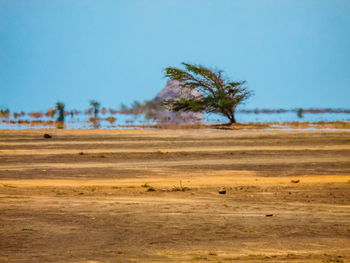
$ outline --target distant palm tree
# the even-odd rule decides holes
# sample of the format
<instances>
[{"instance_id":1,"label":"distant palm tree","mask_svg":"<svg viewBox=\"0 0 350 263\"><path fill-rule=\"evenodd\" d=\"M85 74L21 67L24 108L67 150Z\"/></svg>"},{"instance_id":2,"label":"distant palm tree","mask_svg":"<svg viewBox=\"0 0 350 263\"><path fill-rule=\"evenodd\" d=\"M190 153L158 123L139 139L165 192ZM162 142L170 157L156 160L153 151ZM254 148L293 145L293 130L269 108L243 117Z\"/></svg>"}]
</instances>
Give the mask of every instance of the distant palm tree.
<instances>
[{"instance_id":1,"label":"distant palm tree","mask_svg":"<svg viewBox=\"0 0 350 263\"><path fill-rule=\"evenodd\" d=\"M303 118L303 114L304 112L302 108L300 108L297 110L297 114L298 118Z\"/></svg>"},{"instance_id":2,"label":"distant palm tree","mask_svg":"<svg viewBox=\"0 0 350 263\"><path fill-rule=\"evenodd\" d=\"M10 111L7 107L6 109L0 109L0 118L5 117L3 118L8 118L10 115Z\"/></svg>"},{"instance_id":3,"label":"distant palm tree","mask_svg":"<svg viewBox=\"0 0 350 263\"><path fill-rule=\"evenodd\" d=\"M57 122L64 123L65 113L65 104L62 102L57 102L56 105L56 111L57 109L59 116L58 114Z\"/></svg>"},{"instance_id":4,"label":"distant palm tree","mask_svg":"<svg viewBox=\"0 0 350 263\"><path fill-rule=\"evenodd\" d=\"M97 118L99 111L100 105L102 105L98 102L94 100L91 100L90 102L90 106L92 107L95 119L96 118Z\"/></svg>"}]
</instances>

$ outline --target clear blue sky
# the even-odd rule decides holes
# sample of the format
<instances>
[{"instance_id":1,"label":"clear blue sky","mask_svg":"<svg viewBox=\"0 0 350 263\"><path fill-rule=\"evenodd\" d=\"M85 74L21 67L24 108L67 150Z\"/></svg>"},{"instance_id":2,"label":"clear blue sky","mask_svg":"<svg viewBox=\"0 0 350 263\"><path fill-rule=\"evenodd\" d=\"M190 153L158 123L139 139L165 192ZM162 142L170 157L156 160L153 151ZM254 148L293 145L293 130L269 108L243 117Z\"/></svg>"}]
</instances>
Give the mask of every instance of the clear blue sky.
<instances>
[{"instance_id":1,"label":"clear blue sky","mask_svg":"<svg viewBox=\"0 0 350 263\"><path fill-rule=\"evenodd\" d=\"M45 110L59 100L65 102L68 108L87 109L89 100L96 99L106 106L116 108L121 102L130 103L134 100L152 99L164 86L167 80L163 77L163 69L168 66L179 66L182 61L201 64L222 69L234 80L247 80L250 89L256 93L245 106L246 108L341 107L350 107L350 0L155 0L0 0L0 106L8 107L13 111Z\"/></svg>"}]
</instances>

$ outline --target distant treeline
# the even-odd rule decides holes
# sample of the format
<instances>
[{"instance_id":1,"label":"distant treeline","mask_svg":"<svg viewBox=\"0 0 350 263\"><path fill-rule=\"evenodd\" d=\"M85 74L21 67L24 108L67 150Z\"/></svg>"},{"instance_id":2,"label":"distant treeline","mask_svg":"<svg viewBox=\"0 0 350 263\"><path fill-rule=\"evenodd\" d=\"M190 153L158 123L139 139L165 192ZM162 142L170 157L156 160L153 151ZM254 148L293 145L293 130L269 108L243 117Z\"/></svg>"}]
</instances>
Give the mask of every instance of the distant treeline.
<instances>
[{"instance_id":1,"label":"distant treeline","mask_svg":"<svg viewBox=\"0 0 350 263\"><path fill-rule=\"evenodd\" d=\"M278 114L292 112L297 112L301 110L302 110L303 113L321 114L328 113L344 113L348 114L350 113L350 109L338 109L340 108L335 109L331 108L311 108L307 109L303 108L299 108L295 109L246 109L238 110L238 112L246 114Z\"/></svg>"},{"instance_id":2,"label":"distant treeline","mask_svg":"<svg viewBox=\"0 0 350 263\"><path fill-rule=\"evenodd\" d=\"M314 114L337 113L350 114L350 109L332 108L298 108L294 109L242 109L238 110L239 113L244 114L278 114L291 113ZM152 101L146 101L142 103L135 101L129 107L122 103L119 109L115 109L102 107L100 111L102 115L128 114L133 115L149 114L152 112L162 110L160 106L156 102ZM56 109L51 108L42 113L41 111L35 112L29 112L27 113L23 111L19 112L15 112L11 113L10 109L0 109L0 118L7 118L12 117L16 119L28 116L34 119L39 119L45 117L50 118L54 118L57 112ZM93 110L91 108L83 111L77 110L73 110L65 111L64 115L74 117L74 116L83 114L86 115L93 115Z\"/></svg>"},{"instance_id":3,"label":"distant treeline","mask_svg":"<svg viewBox=\"0 0 350 263\"><path fill-rule=\"evenodd\" d=\"M116 109L103 107L97 112L103 115L109 114L111 115L120 114L124 114L137 115L146 114L151 111L155 111L160 110L159 103L152 101L146 101L142 102L134 101L130 106L124 105L126 104L121 104L118 109ZM57 108L50 108L45 111L41 111L23 112L25 111L15 112L11 113L10 109L0 109L0 118L7 118L12 117L16 119L23 117L28 116L32 118L37 119L45 117L50 118L54 118L57 113ZM75 110L77 109L69 110L65 110L64 113L65 116L86 115L94 115L94 108L90 108L86 110Z\"/></svg>"}]
</instances>

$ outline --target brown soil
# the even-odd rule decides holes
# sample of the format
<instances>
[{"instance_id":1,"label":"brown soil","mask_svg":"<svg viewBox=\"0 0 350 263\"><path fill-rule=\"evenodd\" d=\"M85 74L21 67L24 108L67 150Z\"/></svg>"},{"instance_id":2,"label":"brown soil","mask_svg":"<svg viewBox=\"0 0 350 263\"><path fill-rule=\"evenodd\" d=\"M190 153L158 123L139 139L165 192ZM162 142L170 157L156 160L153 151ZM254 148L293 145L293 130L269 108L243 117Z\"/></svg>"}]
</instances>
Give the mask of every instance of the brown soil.
<instances>
[{"instance_id":1,"label":"brown soil","mask_svg":"<svg viewBox=\"0 0 350 263\"><path fill-rule=\"evenodd\" d=\"M0 130L0 262L224 262L350 262L350 132L340 131L282 131L185 129L177 130L49 130ZM51 134L53 139L44 139L43 133ZM219 194L218 189L226 188L226 194Z\"/></svg>"}]
</instances>

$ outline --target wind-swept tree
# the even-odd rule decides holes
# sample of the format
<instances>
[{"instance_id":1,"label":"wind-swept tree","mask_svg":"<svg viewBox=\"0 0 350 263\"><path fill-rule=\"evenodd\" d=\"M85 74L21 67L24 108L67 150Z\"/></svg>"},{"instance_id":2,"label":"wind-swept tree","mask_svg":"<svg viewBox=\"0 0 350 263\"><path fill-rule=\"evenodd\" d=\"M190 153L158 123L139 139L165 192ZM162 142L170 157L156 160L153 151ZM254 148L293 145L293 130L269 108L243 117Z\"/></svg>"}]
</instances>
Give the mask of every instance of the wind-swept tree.
<instances>
[{"instance_id":1,"label":"wind-swept tree","mask_svg":"<svg viewBox=\"0 0 350 263\"><path fill-rule=\"evenodd\" d=\"M250 97L253 93L245 87L245 81L241 81L235 82L228 79L223 76L223 71L210 69L201 65L182 63L184 69L169 67L165 68L165 75L168 79L179 81L183 96L176 98L163 100L162 104L172 111L190 111L197 112L218 113L227 117L231 124L236 122L235 115L235 111L238 105ZM193 90L197 90L200 95L193 95Z\"/></svg>"},{"instance_id":2,"label":"wind-swept tree","mask_svg":"<svg viewBox=\"0 0 350 263\"><path fill-rule=\"evenodd\" d=\"M100 103L95 100L91 100L90 103L90 107L91 105L94 115L94 117L97 118L99 111L100 107Z\"/></svg>"},{"instance_id":3,"label":"wind-swept tree","mask_svg":"<svg viewBox=\"0 0 350 263\"><path fill-rule=\"evenodd\" d=\"M57 102L56 105L56 109L58 113L58 115L57 122L62 123L64 123L65 113L65 104L62 102Z\"/></svg>"}]
</instances>

